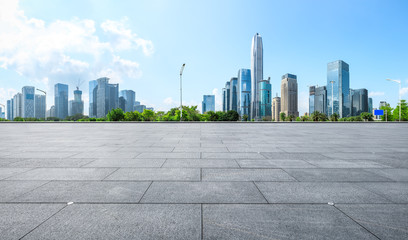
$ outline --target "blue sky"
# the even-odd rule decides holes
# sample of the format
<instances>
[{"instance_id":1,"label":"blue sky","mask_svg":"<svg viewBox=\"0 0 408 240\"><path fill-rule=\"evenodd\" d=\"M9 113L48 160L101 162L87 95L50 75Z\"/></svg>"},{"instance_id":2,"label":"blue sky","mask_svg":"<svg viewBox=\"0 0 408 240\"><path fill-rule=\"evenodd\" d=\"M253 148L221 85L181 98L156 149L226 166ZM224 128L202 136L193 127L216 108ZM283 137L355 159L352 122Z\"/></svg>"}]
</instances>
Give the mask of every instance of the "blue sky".
<instances>
[{"instance_id":1,"label":"blue sky","mask_svg":"<svg viewBox=\"0 0 408 240\"><path fill-rule=\"evenodd\" d=\"M123 89L135 90L137 100L158 110L167 110L179 104L179 71L182 63L186 63L183 79L183 103L201 107L202 95L216 93L217 110L221 109L221 91L226 81L235 76L240 68L250 68L251 37L258 32L263 37L264 51L264 78L271 77L273 96L280 93L280 81L283 74L290 73L298 75L299 111L302 115L308 110L308 85L326 85L326 63L340 59L350 64L350 88L367 88L377 107L380 100L386 100L395 106L398 100L398 85L384 80L389 78L402 80L402 99L408 99L408 1L400 0L379 1L375 0L340 1L312 0L265 1L211 0L202 1L160 0L139 1L87 0L0 0L0 103L4 103L25 85L29 85L48 90L47 108L53 104L53 85L57 82L69 84L71 96L78 79L84 82L80 87L84 92L86 114L88 110L88 81L99 77L108 76Z\"/></svg>"}]
</instances>

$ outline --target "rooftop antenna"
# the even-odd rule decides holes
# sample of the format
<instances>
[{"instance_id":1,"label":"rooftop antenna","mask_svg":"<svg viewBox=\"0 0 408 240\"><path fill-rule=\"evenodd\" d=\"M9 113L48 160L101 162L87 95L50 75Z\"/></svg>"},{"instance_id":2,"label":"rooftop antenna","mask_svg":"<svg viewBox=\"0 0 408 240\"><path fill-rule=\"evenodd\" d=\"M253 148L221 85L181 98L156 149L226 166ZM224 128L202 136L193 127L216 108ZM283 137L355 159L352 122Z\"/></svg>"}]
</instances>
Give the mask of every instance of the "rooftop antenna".
<instances>
[{"instance_id":1,"label":"rooftop antenna","mask_svg":"<svg viewBox=\"0 0 408 240\"><path fill-rule=\"evenodd\" d=\"M79 90L79 86L83 84L84 81L81 81L79 77L76 87L76 89Z\"/></svg>"}]
</instances>

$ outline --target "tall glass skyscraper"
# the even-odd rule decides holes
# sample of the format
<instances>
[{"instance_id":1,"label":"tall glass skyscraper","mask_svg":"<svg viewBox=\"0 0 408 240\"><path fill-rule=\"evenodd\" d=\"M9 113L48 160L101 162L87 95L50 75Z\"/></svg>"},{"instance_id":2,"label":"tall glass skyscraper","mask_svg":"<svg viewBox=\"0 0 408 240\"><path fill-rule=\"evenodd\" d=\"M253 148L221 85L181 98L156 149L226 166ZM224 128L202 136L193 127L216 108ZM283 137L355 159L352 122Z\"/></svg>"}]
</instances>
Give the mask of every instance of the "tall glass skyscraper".
<instances>
[{"instance_id":1,"label":"tall glass skyscraper","mask_svg":"<svg viewBox=\"0 0 408 240\"><path fill-rule=\"evenodd\" d=\"M35 116L35 107L34 103L35 87L29 86L24 86L22 89L22 117L25 118L34 118Z\"/></svg>"},{"instance_id":2,"label":"tall glass skyscraper","mask_svg":"<svg viewBox=\"0 0 408 240\"><path fill-rule=\"evenodd\" d=\"M259 101L259 82L263 80L263 49L262 38L259 33L256 33L252 39L251 56L251 112L251 119L260 120Z\"/></svg>"},{"instance_id":3,"label":"tall glass skyscraper","mask_svg":"<svg viewBox=\"0 0 408 240\"><path fill-rule=\"evenodd\" d=\"M238 72L238 113L239 113L241 117L245 115L249 116L250 118L251 98L251 70L249 69L240 69Z\"/></svg>"},{"instance_id":4,"label":"tall glass skyscraper","mask_svg":"<svg viewBox=\"0 0 408 240\"><path fill-rule=\"evenodd\" d=\"M93 80L89 81L89 117L96 117L97 113L96 102L96 94L97 80ZM95 97L94 95L95 93Z\"/></svg>"},{"instance_id":5,"label":"tall glass skyscraper","mask_svg":"<svg viewBox=\"0 0 408 240\"><path fill-rule=\"evenodd\" d=\"M372 98L368 98L368 112L372 114L373 114L373 99Z\"/></svg>"},{"instance_id":6,"label":"tall glass skyscraper","mask_svg":"<svg viewBox=\"0 0 408 240\"><path fill-rule=\"evenodd\" d=\"M12 110L11 112L12 107L11 100L7 100L7 120L12 120Z\"/></svg>"},{"instance_id":7,"label":"tall glass skyscraper","mask_svg":"<svg viewBox=\"0 0 408 240\"><path fill-rule=\"evenodd\" d=\"M84 103L82 100L82 91L81 91L77 88L78 89L74 91L74 99L71 104L71 114L69 115L75 116L73 115L80 114L84 114Z\"/></svg>"},{"instance_id":8,"label":"tall glass skyscraper","mask_svg":"<svg viewBox=\"0 0 408 240\"><path fill-rule=\"evenodd\" d=\"M45 118L46 116L46 96L44 95L40 95L36 94L35 97L35 118L40 119Z\"/></svg>"},{"instance_id":9,"label":"tall glass skyscraper","mask_svg":"<svg viewBox=\"0 0 408 240\"><path fill-rule=\"evenodd\" d=\"M215 111L215 95L203 95L202 108L202 113L204 114L206 112L211 111Z\"/></svg>"},{"instance_id":10,"label":"tall glass skyscraper","mask_svg":"<svg viewBox=\"0 0 408 240\"><path fill-rule=\"evenodd\" d=\"M227 83L226 81L225 88L226 89L225 100L226 106L225 111L227 111L231 110L231 106L230 101L231 90L230 81L228 81Z\"/></svg>"},{"instance_id":11,"label":"tall glass skyscraper","mask_svg":"<svg viewBox=\"0 0 408 240\"><path fill-rule=\"evenodd\" d=\"M125 112L132 112L134 111L135 93L133 90L122 90L121 92L120 90L119 98L123 98L122 103L120 107Z\"/></svg>"},{"instance_id":12,"label":"tall glass skyscraper","mask_svg":"<svg viewBox=\"0 0 408 240\"><path fill-rule=\"evenodd\" d=\"M368 90L366 89L350 89L351 99L351 107L352 111L351 115L354 116L358 116L362 113L365 112L369 112L368 105Z\"/></svg>"},{"instance_id":13,"label":"tall glass skyscraper","mask_svg":"<svg viewBox=\"0 0 408 240\"><path fill-rule=\"evenodd\" d=\"M222 111L225 112L226 112L226 89L224 88L222 88Z\"/></svg>"},{"instance_id":14,"label":"tall glass skyscraper","mask_svg":"<svg viewBox=\"0 0 408 240\"><path fill-rule=\"evenodd\" d=\"M93 101L92 99L93 107L94 114L96 108L96 117L101 118L106 116L110 110L115 109L119 107L119 84L109 84L109 78L105 77L104 78L100 78L96 80L98 85L93 89L93 95L92 93Z\"/></svg>"},{"instance_id":15,"label":"tall glass skyscraper","mask_svg":"<svg viewBox=\"0 0 408 240\"><path fill-rule=\"evenodd\" d=\"M259 89L260 115L260 119L264 119L271 120L272 118L272 111L271 113L272 108L271 103L271 91L272 87L270 83L270 78L267 80L263 80L259 82Z\"/></svg>"},{"instance_id":16,"label":"tall glass skyscraper","mask_svg":"<svg viewBox=\"0 0 408 240\"><path fill-rule=\"evenodd\" d=\"M60 119L65 119L68 115L68 85L67 85L59 83L57 84L55 84L55 93L54 91L55 97L55 103L54 101L55 111L56 117Z\"/></svg>"},{"instance_id":17,"label":"tall glass skyscraper","mask_svg":"<svg viewBox=\"0 0 408 240\"><path fill-rule=\"evenodd\" d=\"M351 113L350 94L350 89L349 84L350 80L349 73L349 65L342 60L338 60L333 62L328 63L327 70L327 107L328 115L331 116L333 112L338 114L340 118L349 117Z\"/></svg>"},{"instance_id":18,"label":"tall glass skyscraper","mask_svg":"<svg viewBox=\"0 0 408 240\"><path fill-rule=\"evenodd\" d=\"M230 79L230 109L228 110L233 110L238 112L238 78L234 77Z\"/></svg>"},{"instance_id":19,"label":"tall glass skyscraper","mask_svg":"<svg viewBox=\"0 0 408 240\"><path fill-rule=\"evenodd\" d=\"M327 91L325 86L320 87L312 86L309 89L309 114L311 114L316 111L322 113L327 114L327 109L326 111L327 103L326 104L327 97Z\"/></svg>"}]
</instances>

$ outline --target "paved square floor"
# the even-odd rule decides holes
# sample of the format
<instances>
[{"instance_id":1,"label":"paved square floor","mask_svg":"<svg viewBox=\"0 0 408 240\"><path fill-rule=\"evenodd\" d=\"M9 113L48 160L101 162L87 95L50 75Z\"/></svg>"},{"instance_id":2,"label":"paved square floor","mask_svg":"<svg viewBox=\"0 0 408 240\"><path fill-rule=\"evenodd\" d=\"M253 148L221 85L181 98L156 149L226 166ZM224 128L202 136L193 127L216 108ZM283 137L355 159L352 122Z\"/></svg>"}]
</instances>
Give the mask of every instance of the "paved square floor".
<instances>
[{"instance_id":1,"label":"paved square floor","mask_svg":"<svg viewBox=\"0 0 408 240\"><path fill-rule=\"evenodd\" d=\"M408 239L408 124L352 123L121 123L0 123L0 239L253 239Z\"/></svg>"}]
</instances>

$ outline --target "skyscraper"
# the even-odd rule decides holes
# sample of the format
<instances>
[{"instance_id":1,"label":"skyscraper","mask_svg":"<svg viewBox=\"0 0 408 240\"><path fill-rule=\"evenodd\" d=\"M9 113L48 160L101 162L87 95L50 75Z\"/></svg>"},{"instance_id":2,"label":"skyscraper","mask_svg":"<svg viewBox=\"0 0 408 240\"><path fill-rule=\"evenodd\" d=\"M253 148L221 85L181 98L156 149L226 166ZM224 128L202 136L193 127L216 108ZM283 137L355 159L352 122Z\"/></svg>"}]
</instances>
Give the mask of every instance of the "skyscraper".
<instances>
[{"instance_id":1,"label":"skyscraper","mask_svg":"<svg viewBox=\"0 0 408 240\"><path fill-rule=\"evenodd\" d=\"M340 118L349 117L351 113L350 94L350 89L349 84L350 80L349 73L349 65L342 60L338 60L333 62L328 63L327 70L327 110L329 117L333 113L337 113Z\"/></svg>"},{"instance_id":2,"label":"skyscraper","mask_svg":"<svg viewBox=\"0 0 408 240\"><path fill-rule=\"evenodd\" d=\"M368 112L371 113L373 112L373 99L372 98L368 98Z\"/></svg>"},{"instance_id":3,"label":"skyscraper","mask_svg":"<svg viewBox=\"0 0 408 240\"><path fill-rule=\"evenodd\" d=\"M97 114L96 101L96 94L97 80L93 80L89 81L89 117L95 118Z\"/></svg>"},{"instance_id":4,"label":"skyscraper","mask_svg":"<svg viewBox=\"0 0 408 240\"><path fill-rule=\"evenodd\" d=\"M351 101L351 107L352 111L351 115L354 116L358 116L363 112L369 112L368 107L368 90L366 89L350 89Z\"/></svg>"},{"instance_id":5,"label":"skyscraper","mask_svg":"<svg viewBox=\"0 0 408 240\"><path fill-rule=\"evenodd\" d=\"M287 115L285 116L294 115L292 116L297 117L299 116L298 107L298 93L297 76L289 73L282 76L281 87L281 112L285 113Z\"/></svg>"},{"instance_id":6,"label":"skyscraper","mask_svg":"<svg viewBox=\"0 0 408 240\"><path fill-rule=\"evenodd\" d=\"M17 117L22 117L22 94L20 93L18 93L14 95L13 100L13 120Z\"/></svg>"},{"instance_id":7,"label":"skyscraper","mask_svg":"<svg viewBox=\"0 0 408 240\"><path fill-rule=\"evenodd\" d=\"M231 90L230 81L228 81L227 83L226 81L225 87L226 91L225 98L226 108L225 106L225 111L227 111L231 110L230 101Z\"/></svg>"},{"instance_id":8,"label":"skyscraper","mask_svg":"<svg viewBox=\"0 0 408 240\"><path fill-rule=\"evenodd\" d=\"M12 102L11 100L7 100L7 120L12 120L12 105L11 101Z\"/></svg>"},{"instance_id":9,"label":"skyscraper","mask_svg":"<svg viewBox=\"0 0 408 240\"><path fill-rule=\"evenodd\" d=\"M206 112L211 111L215 111L215 95L203 95L202 108L202 113L204 114Z\"/></svg>"},{"instance_id":10,"label":"skyscraper","mask_svg":"<svg viewBox=\"0 0 408 240\"><path fill-rule=\"evenodd\" d=\"M280 120L281 104L281 98L277 96L272 100L272 120L273 118L275 122L279 122Z\"/></svg>"},{"instance_id":11,"label":"skyscraper","mask_svg":"<svg viewBox=\"0 0 408 240\"><path fill-rule=\"evenodd\" d=\"M133 90L122 90L121 92L120 90L119 98L123 98L122 102L122 106L119 107L125 112L132 112L134 111L135 93Z\"/></svg>"},{"instance_id":12,"label":"skyscraper","mask_svg":"<svg viewBox=\"0 0 408 240\"><path fill-rule=\"evenodd\" d=\"M251 101L251 70L249 69L240 69L238 72L238 105L237 103L238 108L238 112L242 118L246 114L248 118L250 117Z\"/></svg>"},{"instance_id":13,"label":"skyscraper","mask_svg":"<svg viewBox=\"0 0 408 240\"><path fill-rule=\"evenodd\" d=\"M234 77L230 79L230 109L228 110L233 110L238 112L238 78Z\"/></svg>"},{"instance_id":14,"label":"skyscraper","mask_svg":"<svg viewBox=\"0 0 408 240\"><path fill-rule=\"evenodd\" d=\"M312 87L309 87L309 114L311 114L316 111L322 113L327 114L326 110L327 104L326 105L327 95L327 91L325 86L318 87L314 86L310 86Z\"/></svg>"},{"instance_id":15,"label":"skyscraper","mask_svg":"<svg viewBox=\"0 0 408 240\"><path fill-rule=\"evenodd\" d=\"M272 87L270 83L270 78L267 79L269 80L263 80L259 81L258 92L259 90L260 115L260 119L262 119L271 120L272 116L271 109L271 93Z\"/></svg>"},{"instance_id":16,"label":"skyscraper","mask_svg":"<svg viewBox=\"0 0 408 240\"><path fill-rule=\"evenodd\" d=\"M78 89L74 91L74 100L72 100L71 107L71 111L70 111L72 116L73 116L77 114L84 114L84 103L82 99L82 91L81 91L77 88Z\"/></svg>"},{"instance_id":17,"label":"skyscraper","mask_svg":"<svg viewBox=\"0 0 408 240\"><path fill-rule=\"evenodd\" d=\"M55 112L55 117L59 118L60 119L65 119L68 115L68 85L59 83L58 83L56 84L55 85L54 92L55 96L54 100Z\"/></svg>"},{"instance_id":18,"label":"skyscraper","mask_svg":"<svg viewBox=\"0 0 408 240\"><path fill-rule=\"evenodd\" d=\"M314 86L310 86L309 89L309 115L312 114L315 110L314 105L315 93L315 89L316 87Z\"/></svg>"},{"instance_id":19,"label":"skyscraper","mask_svg":"<svg viewBox=\"0 0 408 240\"><path fill-rule=\"evenodd\" d=\"M35 118L40 119L44 119L46 116L46 96L44 95L40 95L36 94L35 97Z\"/></svg>"},{"instance_id":20,"label":"skyscraper","mask_svg":"<svg viewBox=\"0 0 408 240\"><path fill-rule=\"evenodd\" d=\"M25 118L34 118L35 116L34 96L35 92L35 87L29 86L24 86L22 89L22 117Z\"/></svg>"},{"instance_id":21,"label":"skyscraper","mask_svg":"<svg viewBox=\"0 0 408 240\"><path fill-rule=\"evenodd\" d=\"M222 111L225 112L226 112L226 89L224 88L222 88L222 102L223 100L222 105Z\"/></svg>"},{"instance_id":22,"label":"skyscraper","mask_svg":"<svg viewBox=\"0 0 408 240\"><path fill-rule=\"evenodd\" d=\"M115 109L119 107L119 84L109 84L109 78L104 77L96 80L98 84L94 88L92 94L93 99L92 100L92 108L94 114L96 109L96 117L101 118L106 116L110 110ZM90 82L90 87L94 84Z\"/></svg>"},{"instance_id":23,"label":"skyscraper","mask_svg":"<svg viewBox=\"0 0 408 240\"><path fill-rule=\"evenodd\" d=\"M259 113L260 115L259 108L259 92L258 90L259 86L259 82L263 80L263 50L262 37L257 32L252 39L251 56L251 112L251 119L260 120Z\"/></svg>"}]
</instances>

